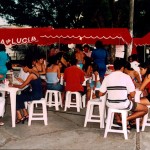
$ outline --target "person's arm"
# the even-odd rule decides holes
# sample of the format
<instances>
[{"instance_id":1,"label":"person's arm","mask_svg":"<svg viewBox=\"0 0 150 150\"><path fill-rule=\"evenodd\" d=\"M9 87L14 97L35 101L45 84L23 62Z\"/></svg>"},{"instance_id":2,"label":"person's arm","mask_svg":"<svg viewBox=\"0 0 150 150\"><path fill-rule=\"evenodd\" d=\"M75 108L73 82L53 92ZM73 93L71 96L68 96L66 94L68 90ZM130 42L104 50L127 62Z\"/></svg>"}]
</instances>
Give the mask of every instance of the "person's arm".
<instances>
[{"instance_id":1,"label":"person's arm","mask_svg":"<svg viewBox=\"0 0 150 150\"><path fill-rule=\"evenodd\" d=\"M0 78L3 78L5 76L1 75L0 74Z\"/></svg>"},{"instance_id":2,"label":"person's arm","mask_svg":"<svg viewBox=\"0 0 150 150\"><path fill-rule=\"evenodd\" d=\"M91 65L89 65L87 69L86 74L87 77L91 77Z\"/></svg>"},{"instance_id":3,"label":"person's arm","mask_svg":"<svg viewBox=\"0 0 150 150\"><path fill-rule=\"evenodd\" d=\"M107 77L105 77L101 85L100 89L99 96L102 96L106 94L107 90Z\"/></svg>"},{"instance_id":4,"label":"person's arm","mask_svg":"<svg viewBox=\"0 0 150 150\"><path fill-rule=\"evenodd\" d=\"M135 70L134 75L138 83L141 84L141 81L139 73L136 71Z\"/></svg>"},{"instance_id":5,"label":"person's arm","mask_svg":"<svg viewBox=\"0 0 150 150\"><path fill-rule=\"evenodd\" d=\"M31 80L35 79L35 75L34 74L30 74L26 80L20 85L14 84L8 86L13 87L14 87L22 89L23 88L30 83Z\"/></svg>"},{"instance_id":6,"label":"person's arm","mask_svg":"<svg viewBox=\"0 0 150 150\"><path fill-rule=\"evenodd\" d=\"M135 97L135 91L131 92L130 92L128 97L130 101L131 100Z\"/></svg>"},{"instance_id":7,"label":"person's arm","mask_svg":"<svg viewBox=\"0 0 150 150\"><path fill-rule=\"evenodd\" d=\"M25 82L24 81L24 80L18 77L15 79L21 83Z\"/></svg>"},{"instance_id":8,"label":"person's arm","mask_svg":"<svg viewBox=\"0 0 150 150\"><path fill-rule=\"evenodd\" d=\"M97 81L98 72L94 72L95 80L95 81L94 85L93 90L95 90L98 80Z\"/></svg>"},{"instance_id":9,"label":"person's arm","mask_svg":"<svg viewBox=\"0 0 150 150\"><path fill-rule=\"evenodd\" d=\"M57 68L57 76L59 80L61 78L60 69L58 65Z\"/></svg>"},{"instance_id":10,"label":"person's arm","mask_svg":"<svg viewBox=\"0 0 150 150\"><path fill-rule=\"evenodd\" d=\"M46 67L44 63L42 65L42 72L39 73L41 74L45 74L46 72Z\"/></svg>"},{"instance_id":11,"label":"person's arm","mask_svg":"<svg viewBox=\"0 0 150 150\"><path fill-rule=\"evenodd\" d=\"M139 89L141 91L143 91L148 83L150 82L150 75L149 75L145 77L144 80L141 85Z\"/></svg>"},{"instance_id":12,"label":"person's arm","mask_svg":"<svg viewBox=\"0 0 150 150\"><path fill-rule=\"evenodd\" d=\"M105 92L106 93L99 92L99 96L103 96L107 93Z\"/></svg>"}]
</instances>

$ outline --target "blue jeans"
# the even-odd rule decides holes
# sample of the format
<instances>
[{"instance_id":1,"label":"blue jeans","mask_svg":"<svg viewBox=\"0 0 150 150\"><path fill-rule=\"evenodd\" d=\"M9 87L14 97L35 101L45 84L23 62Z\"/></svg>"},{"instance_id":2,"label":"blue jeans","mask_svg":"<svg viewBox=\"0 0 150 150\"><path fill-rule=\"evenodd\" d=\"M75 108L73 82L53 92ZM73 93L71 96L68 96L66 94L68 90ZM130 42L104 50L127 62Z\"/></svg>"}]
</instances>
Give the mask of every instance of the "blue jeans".
<instances>
[{"instance_id":1,"label":"blue jeans","mask_svg":"<svg viewBox=\"0 0 150 150\"><path fill-rule=\"evenodd\" d=\"M62 92L64 88L63 89L63 85L62 85L58 82L56 83L47 83L47 90L57 90Z\"/></svg>"}]
</instances>

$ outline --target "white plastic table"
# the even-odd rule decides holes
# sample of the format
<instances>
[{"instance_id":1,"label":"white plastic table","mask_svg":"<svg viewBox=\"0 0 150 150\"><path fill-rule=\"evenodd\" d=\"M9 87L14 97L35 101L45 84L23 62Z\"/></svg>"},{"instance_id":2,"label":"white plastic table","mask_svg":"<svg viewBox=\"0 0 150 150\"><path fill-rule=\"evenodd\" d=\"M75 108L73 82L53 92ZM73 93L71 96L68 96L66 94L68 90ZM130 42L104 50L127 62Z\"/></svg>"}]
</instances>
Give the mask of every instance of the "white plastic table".
<instances>
[{"instance_id":1,"label":"white plastic table","mask_svg":"<svg viewBox=\"0 0 150 150\"><path fill-rule=\"evenodd\" d=\"M6 91L10 93L10 97L11 109L12 125L12 127L15 127L16 126L15 122L16 118L16 97L17 91L20 89L17 88L5 86L6 85L2 84L0 86L0 91Z\"/></svg>"}]
</instances>

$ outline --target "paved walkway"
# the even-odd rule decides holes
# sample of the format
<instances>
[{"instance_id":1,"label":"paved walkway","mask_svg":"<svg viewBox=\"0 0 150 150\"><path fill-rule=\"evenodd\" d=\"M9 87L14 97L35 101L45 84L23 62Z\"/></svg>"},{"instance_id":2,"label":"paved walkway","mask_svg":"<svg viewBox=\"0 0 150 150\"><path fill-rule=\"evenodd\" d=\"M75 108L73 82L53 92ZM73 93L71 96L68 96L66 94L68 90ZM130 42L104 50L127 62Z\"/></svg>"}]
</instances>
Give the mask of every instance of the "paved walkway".
<instances>
[{"instance_id":1,"label":"paved walkway","mask_svg":"<svg viewBox=\"0 0 150 150\"><path fill-rule=\"evenodd\" d=\"M150 127L146 127L145 132L136 133L136 130L134 129L128 134L129 140L124 140L123 134L109 133L107 139L103 138L104 133L104 129L100 129L98 123L88 123L86 128L83 127L85 115L85 108L78 114L75 109L71 109L66 112L64 112L62 108L59 112L55 112L53 108L48 108L48 126L44 126L43 121L33 121L31 126L28 126L26 121L25 124L18 124L15 129L11 127L10 104L7 104L6 114L4 118L5 126L0 127L0 149L43 149L70 150L68 149L75 150L114 150L149 150L150 132ZM38 107L36 111L40 111L40 107Z\"/></svg>"}]
</instances>

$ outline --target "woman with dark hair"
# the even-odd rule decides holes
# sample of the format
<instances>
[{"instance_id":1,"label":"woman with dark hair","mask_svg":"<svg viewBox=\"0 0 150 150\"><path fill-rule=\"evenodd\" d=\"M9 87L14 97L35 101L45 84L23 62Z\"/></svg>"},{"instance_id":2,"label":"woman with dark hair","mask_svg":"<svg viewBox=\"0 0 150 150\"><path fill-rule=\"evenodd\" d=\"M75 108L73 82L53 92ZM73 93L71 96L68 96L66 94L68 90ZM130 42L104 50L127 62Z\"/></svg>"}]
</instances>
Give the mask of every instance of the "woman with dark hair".
<instances>
[{"instance_id":1,"label":"woman with dark hair","mask_svg":"<svg viewBox=\"0 0 150 150\"><path fill-rule=\"evenodd\" d=\"M145 93L145 89L147 94L146 95L146 96L141 98L140 103L144 104L145 105L150 105L150 62L148 61L144 63L142 63L139 65L140 69L140 72L143 78L143 81L139 89L141 92L142 90L144 94Z\"/></svg>"},{"instance_id":2,"label":"woman with dark hair","mask_svg":"<svg viewBox=\"0 0 150 150\"><path fill-rule=\"evenodd\" d=\"M131 78L135 86L135 87L139 87L141 83L141 81L139 73L132 68L131 69L131 65L130 62L126 62L125 66L124 73L128 74Z\"/></svg>"},{"instance_id":3,"label":"woman with dark hair","mask_svg":"<svg viewBox=\"0 0 150 150\"><path fill-rule=\"evenodd\" d=\"M43 75L45 75L46 71L46 66L44 62L44 56L40 55L34 57L32 62L33 64L33 69L39 73L41 75L45 74Z\"/></svg>"},{"instance_id":4,"label":"woman with dark hair","mask_svg":"<svg viewBox=\"0 0 150 150\"><path fill-rule=\"evenodd\" d=\"M46 73L47 85L47 90L57 90L61 92L62 99L63 105L64 103L64 95L65 97L64 93L63 89L64 91L64 86L60 84L61 76L60 70L60 66L58 64L59 61L56 56L52 56L54 57L51 57L51 62L49 62L49 64L46 69Z\"/></svg>"},{"instance_id":5,"label":"woman with dark hair","mask_svg":"<svg viewBox=\"0 0 150 150\"><path fill-rule=\"evenodd\" d=\"M105 50L101 41L96 41L95 45L96 49L93 50L91 56L93 59L94 63L96 63L98 65L99 71L98 71L101 78L101 82L103 79L106 71L107 59L108 54L107 50Z\"/></svg>"},{"instance_id":6,"label":"woman with dark hair","mask_svg":"<svg viewBox=\"0 0 150 150\"><path fill-rule=\"evenodd\" d=\"M8 54L6 52L5 45L4 44L0 44L0 72L1 78L0 79L1 81L5 79L6 78L6 74L8 70L6 66L6 64L9 60Z\"/></svg>"},{"instance_id":7,"label":"woman with dark hair","mask_svg":"<svg viewBox=\"0 0 150 150\"><path fill-rule=\"evenodd\" d=\"M94 92L92 96L92 98L97 98L94 96L98 96L96 95L98 90L99 93L99 90L97 89L99 89L101 85L100 78L98 71L98 67L97 64L93 63L92 62L91 68L92 66L91 71L91 78L88 82L87 87L87 92L88 90L87 95L87 100L90 100L91 94L92 89Z\"/></svg>"},{"instance_id":8,"label":"woman with dark hair","mask_svg":"<svg viewBox=\"0 0 150 150\"><path fill-rule=\"evenodd\" d=\"M87 77L90 77L92 74L91 75L92 71L92 63L91 58L90 58L86 56L84 59L83 68L82 69L85 73L86 78Z\"/></svg>"},{"instance_id":9,"label":"woman with dark hair","mask_svg":"<svg viewBox=\"0 0 150 150\"><path fill-rule=\"evenodd\" d=\"M60 83L59 81L61 77L60 70L58 63L58 61L56 57L57 56L53 56L53 58L51 58L51 64L50 62L46 70L47 87L48 90L57 90L62 92L63 91L63 87Z\"/></svg>"},{"instance_id":10,"label":"woman with dark hair","mask_svg":"<svg viewBox=\"0 0 150 150\"><path fill-rule=\"evenodd\" d=\"M33 70L32 68L32 64L22 64L23 66L22 65L24 72L29 72L29 75L25 81L20 85L14 84L15 85L10 85L10 86L22 89L23 88L27 85L31 85L30 86L32 90L30 91L24 92L19 95L16 96L16 103L17 117L16 124L20 123L24 123L25 120L28 119L28 113L26 109L25 108L24 102L27 101L40 100L42 97L42 86L41 79L39 73Z\"/></svg>"}]
</instances>

